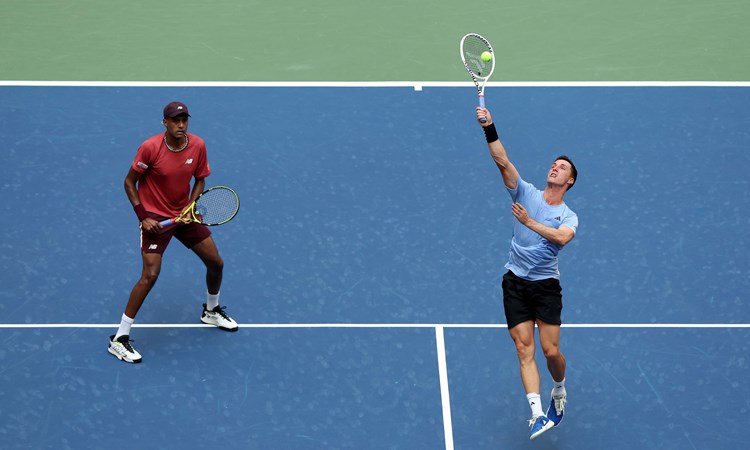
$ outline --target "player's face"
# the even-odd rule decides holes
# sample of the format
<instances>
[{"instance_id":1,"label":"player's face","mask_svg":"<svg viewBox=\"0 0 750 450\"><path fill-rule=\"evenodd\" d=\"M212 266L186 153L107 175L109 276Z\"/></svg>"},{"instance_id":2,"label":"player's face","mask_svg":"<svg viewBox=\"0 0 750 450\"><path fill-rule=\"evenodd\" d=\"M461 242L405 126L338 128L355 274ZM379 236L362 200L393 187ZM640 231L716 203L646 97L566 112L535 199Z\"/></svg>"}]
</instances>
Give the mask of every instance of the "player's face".
<instances>
[{"instance_id":1,"label":"player's face","mask_svg":"<svg viewBox=\"0 0 750 450\"><path fill-rule=\"evenodd\" d=\"M189 117L183 114L175 117L169 118L170 117L164 118L163 122L166 128L167 133L172 137L177 140L182 140L186 133L188 128L188 121Z\"/></svg>"},{"instance_id":2,"label":"player's face","mask_svg":"<svg viewBox=\"0 0 750 450\"><path fill-rule=\"evenodd\" d=\"M569 163L564 160L556 160L552 165L548 173L547 182L556 185L563 186L573 184L572 169Z\"/></svg>"}]
</instances>

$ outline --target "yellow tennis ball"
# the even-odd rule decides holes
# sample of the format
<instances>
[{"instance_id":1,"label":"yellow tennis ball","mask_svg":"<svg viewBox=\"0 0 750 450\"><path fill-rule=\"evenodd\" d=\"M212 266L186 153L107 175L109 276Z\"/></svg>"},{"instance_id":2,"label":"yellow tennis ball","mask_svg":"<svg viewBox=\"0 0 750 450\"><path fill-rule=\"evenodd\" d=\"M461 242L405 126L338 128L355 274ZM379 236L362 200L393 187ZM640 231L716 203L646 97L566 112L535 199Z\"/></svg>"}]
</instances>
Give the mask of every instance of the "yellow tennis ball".
<instances>
[{"instance_id":1,"label":"yellow tennis ball","mask_svg":"<svg viewBox=\"0 0 750 450\"><path fill-rule=\"evenodd\" d=\"M491 61L492 59L492 54L488 51L484 51L481 55L481 57L482 61L487 62Z\"/></svg>"}]
</instances>

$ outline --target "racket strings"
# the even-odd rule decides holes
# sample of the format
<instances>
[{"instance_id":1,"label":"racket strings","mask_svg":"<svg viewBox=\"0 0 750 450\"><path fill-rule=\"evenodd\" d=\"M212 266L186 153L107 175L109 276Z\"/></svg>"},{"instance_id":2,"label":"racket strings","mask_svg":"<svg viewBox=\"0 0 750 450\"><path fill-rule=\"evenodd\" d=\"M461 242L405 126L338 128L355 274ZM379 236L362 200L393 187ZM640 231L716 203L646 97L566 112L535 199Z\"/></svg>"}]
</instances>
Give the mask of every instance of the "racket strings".
<instances>
[{"instance_id":1,"label":"racket strings","mask_svg":"<svg viewBox=\"0 0 750 450\"><path fill-rule=\"evenodd\" d=\"M196 201L195 208L195 213L201 216L201 222L205 224L219 224L230 220L237 212L239 208L239 202L236 194L232 191L228 189L214 189L205 193Z\"/></svg>"},{"instance_id":2,"label":"racket strings","mask_svg":"<svg viewBox=\"0 0 750 450\"><path fill-rule=\"evenodd\" d=\"M485 62L481 58L482 53L486 51L492 53L492 48L483 40L477 36L470 35L466 37L463 43L462 49L464 60L469 68L476 77L488 77L492 68L492 61Z\"/></svg>"}]
</instances>

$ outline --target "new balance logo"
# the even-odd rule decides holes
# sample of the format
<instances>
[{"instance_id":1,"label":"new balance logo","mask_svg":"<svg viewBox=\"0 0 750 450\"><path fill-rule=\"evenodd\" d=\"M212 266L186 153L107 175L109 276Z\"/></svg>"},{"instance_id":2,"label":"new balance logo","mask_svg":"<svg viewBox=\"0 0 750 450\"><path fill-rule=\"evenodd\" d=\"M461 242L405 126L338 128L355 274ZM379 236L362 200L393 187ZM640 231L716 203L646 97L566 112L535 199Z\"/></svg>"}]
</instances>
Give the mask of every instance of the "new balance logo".
<instances>
[{"instance_id":1,"label":"new balance logo","mask_svg":"<svg viewBox=\"0 0 750 450\"><path fill-rule=\"evenodd\" d=\"M185 163L186 164L192 164L193 160L192 158L188 159L187 159Z\"/></svg>"},{"instance_id":2,"label":"new balance logo","mask_svg":"<svg viewBox=\"0 0 750 450\"><path fill-rule=\"evenodd\" d=\"M158 246L157 244L153 244L149 245L149 250L156 250Z\"/></svg>"}]
</instances>

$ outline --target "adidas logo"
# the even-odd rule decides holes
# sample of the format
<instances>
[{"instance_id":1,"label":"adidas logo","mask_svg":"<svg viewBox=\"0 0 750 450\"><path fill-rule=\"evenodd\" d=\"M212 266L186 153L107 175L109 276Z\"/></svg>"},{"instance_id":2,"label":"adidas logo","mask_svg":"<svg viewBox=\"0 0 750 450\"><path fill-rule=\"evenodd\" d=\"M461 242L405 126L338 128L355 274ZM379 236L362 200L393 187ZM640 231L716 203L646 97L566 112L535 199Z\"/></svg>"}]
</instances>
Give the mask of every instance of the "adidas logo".
<instances>
[{"instance_id":1,"label":"adidas logo","mask_svg":"<svg viewBox=\"0 0 750 450\"><path fill-rule=\"evenodd\" d=\"M554 218L556 221L561 221L561 217L559 216Z\"/></svg>"}]
</instances>

